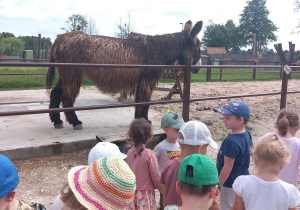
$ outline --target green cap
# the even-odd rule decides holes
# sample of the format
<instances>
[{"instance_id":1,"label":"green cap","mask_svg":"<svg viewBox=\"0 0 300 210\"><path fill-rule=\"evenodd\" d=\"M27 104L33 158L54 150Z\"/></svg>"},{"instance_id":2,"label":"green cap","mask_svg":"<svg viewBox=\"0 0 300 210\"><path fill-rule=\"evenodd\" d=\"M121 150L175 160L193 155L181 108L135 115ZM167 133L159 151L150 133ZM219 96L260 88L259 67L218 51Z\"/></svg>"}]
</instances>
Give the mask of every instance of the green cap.
<instances>
[{"instance_id":1,"label":"green cap","mask_svg":"<svg viewBox=\"0 0 300 210\"><path fill-rule=\"evenodd\" d=\"M198 154L193 154L188 156L183 159L180 165L178 176L178 180L182 182L187 183L201 187L204 185L213 185L218 184L220 189L218 176L218 172L215 164L213 160L210 158L200 153L196 153ZM192 166L193 170L193 177L188 177L187 178L186 173L188 166Z\"/></svg>"},{"instance_id":2,"label":"green cap","mask_svg":"<svg viewBox=\"0 0 300 210\"><path fill-rule=\"evenodd\" d=\"M163 115L162 119L161 120L161 128L170 127L177 129L181 129L179 128L185 123L182 117L178 114L174 112L170 109L168 109L167 113Z\"/></svg>"}]
</instances>

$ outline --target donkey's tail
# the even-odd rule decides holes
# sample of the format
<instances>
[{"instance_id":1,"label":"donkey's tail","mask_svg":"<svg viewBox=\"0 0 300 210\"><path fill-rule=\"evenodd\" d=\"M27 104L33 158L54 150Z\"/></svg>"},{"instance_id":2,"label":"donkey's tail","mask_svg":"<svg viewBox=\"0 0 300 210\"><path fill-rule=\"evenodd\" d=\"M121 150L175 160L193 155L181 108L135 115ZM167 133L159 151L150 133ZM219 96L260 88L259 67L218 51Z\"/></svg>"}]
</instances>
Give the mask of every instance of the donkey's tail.
<instances>
[{"instance_id":1,"label":"donkey's tail","mask_svg":"<svg viewBox=\"0 0 300 210\"><path fill-rule=\"evenodd\" d=\"M47 91L51 91L50 90L52 87L52 83L55 77L55 67L49 67L48 70L46 78L46 83ZM51 52L50 57L50 62L54 63L55 62L54 57Z\"/></svg>"}]
</instances>

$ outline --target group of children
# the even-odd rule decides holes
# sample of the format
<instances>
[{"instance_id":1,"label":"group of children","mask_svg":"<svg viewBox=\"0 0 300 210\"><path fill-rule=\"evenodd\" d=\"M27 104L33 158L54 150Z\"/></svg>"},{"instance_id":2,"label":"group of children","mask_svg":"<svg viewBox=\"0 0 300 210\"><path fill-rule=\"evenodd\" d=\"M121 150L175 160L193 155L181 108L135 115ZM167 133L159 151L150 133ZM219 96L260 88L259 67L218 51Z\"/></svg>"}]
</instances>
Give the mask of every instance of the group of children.
<instances>
[{"instance_id":1,"label":"group of children","mask_svg":"<svg viewBox=\"0 0 300 210\"><path fill-rule=\"evenodd\" d=\"M68 181L54 201L49 210L118 209L157 209L156 189L160 192L163 208L167 210L185 209L236 210L282 209L296 210L300 202L300 194L297 188L299 177L300 151L300 140L294 136L299 129L299 117L294 111L285 109L281 111L275 125L277 133L268 133L261 137L254 147L251 135L246 129L246 124L250 118L250 111L248 105L243 101L237 100L226 103L222 108L214 109L214 111L222 114L225 126L230 132L227 137L223 140L219 150L216 142L212 139L210 131L204 123L196 121L185 122L180 115L170 110L161 118L161 126L168 137L157 145L153 151L144 146L153 138L152 126L143 118L133 120L128 131L128 136L134 144L127 154L121 153L118 147L111 143L100 142L90 151L88 159L88 166L77 166L71 169L68 174ZM12 162L4 156L0 155L0 209L21 209L21 202L14 199L16 187L19 181L17 171ZM216 165L212 159L206 156L208 146L218 151ZM249 176L250 157L252 156L257 172ZM46 209L43 205L31 202L29 209ZM217 202L216 196L220 196Z\"/></svg>"}]
</instances>

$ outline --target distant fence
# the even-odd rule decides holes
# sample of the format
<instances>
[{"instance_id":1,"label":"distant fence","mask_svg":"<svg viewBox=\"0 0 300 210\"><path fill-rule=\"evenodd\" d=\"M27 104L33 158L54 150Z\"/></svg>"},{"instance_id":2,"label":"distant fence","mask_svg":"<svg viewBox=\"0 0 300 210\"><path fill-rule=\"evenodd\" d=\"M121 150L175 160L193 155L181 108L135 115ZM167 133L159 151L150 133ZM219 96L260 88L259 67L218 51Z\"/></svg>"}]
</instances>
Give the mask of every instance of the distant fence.
<instances>
[{"instance_id":1,"label":"distant fence","mask_svg":"<svg viewBox=\"0 0 300 210\"><path fill-rule=\"evenodd\" d=\"M281 99L280 108L281 109L286 107L286 98L288 93L300 93L300 91L287 91L287 84L288 76L283 76L282 87L282 91L280 92L263 93L223 96L203 98L190 98L190 93L191 69L198 68L211 68L211 65L200 65L202 66L190 65L192 64L190 59L186 60L187 65L139 65L109 64L102 64L80 63L41 63L7 62L0 62L0 66L33 67L75 67L110 68L149 68L170 69L174 68L176 69L181 68L184 72L184 80L183 95L182 99L176 100L153 101L151 102L129 103L123 104L95 105L89 106L73 107L63 108L47 109L31 110L27 110L4 112L0 112L0 116L22 115L47 113L64 112L99 109L114 108L142 105L167 104L170 103L182 103L183 105L182 114L185 121L188 121L189 119L190 102L199 101L211 100L224 99L234 98L249 97L266 96L271 95L281 95ZM216 65L215 68L253 68L253 65ZM275 66L267 65L256 65L256 68L267 68L265 69L273 68ZM276 66L275 68L282 69L284 66ZM292 69L298 66L291 66ZM286 74L285 72L282 74Z\"/></svg>"}]
</instances>

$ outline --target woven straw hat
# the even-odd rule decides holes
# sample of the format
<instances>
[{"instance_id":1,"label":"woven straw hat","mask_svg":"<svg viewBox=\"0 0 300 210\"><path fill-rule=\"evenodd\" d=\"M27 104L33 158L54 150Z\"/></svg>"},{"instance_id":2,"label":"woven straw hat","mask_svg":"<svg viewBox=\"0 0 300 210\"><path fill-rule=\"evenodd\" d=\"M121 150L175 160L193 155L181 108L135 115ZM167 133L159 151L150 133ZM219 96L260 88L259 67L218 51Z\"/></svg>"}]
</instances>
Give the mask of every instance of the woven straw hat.
<instances>
[{"instance_id":1,"label":"woven straw hat","mask_svg":"<svg viewBox=\"0 0 300 210\"><path fill-rule=\"evenodd\" d=\"M134 174L124 160L119 157L112 157L107 156L107 157L100 158L95 161L89 166L77 166L71 169L68 174L68 181L71 189L79 202L88 209L124 209L132 201L136 187L136 179Z\"/></svg>"}]
</instances>

